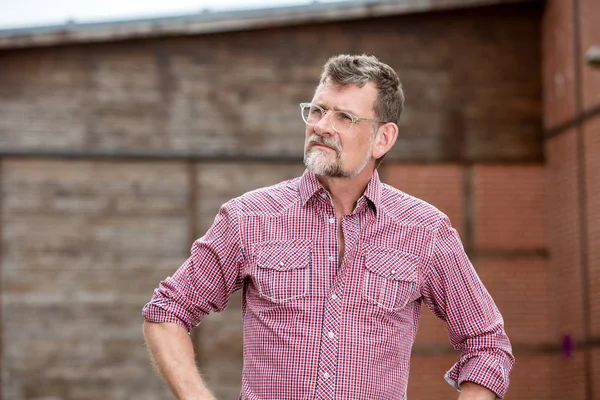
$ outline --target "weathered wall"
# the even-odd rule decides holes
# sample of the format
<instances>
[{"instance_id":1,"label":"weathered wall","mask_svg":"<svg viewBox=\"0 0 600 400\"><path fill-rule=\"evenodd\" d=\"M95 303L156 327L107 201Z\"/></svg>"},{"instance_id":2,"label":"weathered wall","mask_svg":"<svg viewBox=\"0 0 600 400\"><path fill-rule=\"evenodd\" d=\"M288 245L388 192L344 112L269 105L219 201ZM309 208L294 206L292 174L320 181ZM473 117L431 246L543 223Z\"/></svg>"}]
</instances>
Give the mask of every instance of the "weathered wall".
<instances>
[{"instance_id":1,"label":"weathered wall","mask_svg":"<svg viewBox=\"0 0 600 400\"><path fill-rule=\"evenodd\" d=\"M297 103L310 99L323 62L333 53L373 53L399 71L408 98L399 141L381 171L385 181L435 204L453 219L481 276L501 307L520 362L513 376L514 384L507 399L551 398L548 382L561 361L558 348L547 354L544 349L555 342L548 305L550 300L545 202L541 105L540 4L516 5L221 34L5 51L0 52L0 151L5 155L14 150L35 156L2 158L1 183L2 397L17 400L53 396L58 399L168 399L167 389L153 374L143 346L140 310L159 280L171 273L186 258L192 240L205 232L221 203L243 192L301 174L303 127ZM209 383L221 399L235 398L239 386L241 345L238 297L224 313L211 315L195 333L199 361ZM410 383L410 398L423 399L456 396L441 376L458 357L450 348L443 325L426 310L414 352ZM218 158L251 154L266 160L251 163ZM79 153L79 159L42 157L52 151ZM113 152L114 158L85 158L84 152ZM124 157L126 152L141 152L144 157ZM210 155L217 161L206 162L201 156Z\"/></svg>"},{"instance_id":2,"label":"weathered wall","mask_svg":"<svg viewBox=\"0 0 600 400\"><path fill-rule=\"evenodd\" d=\"M175 151L224 154L257 153L264 155L297 155L302 142L298 103L309 100L322 65L329 56L342 52L367 52L376 54L399 72L409 97L400 140L390 157L399 160L542 161L539 124L540 108L538 6L520 5L465 11L416 15L199 36L6 51L0 53L0 146L7 149L101 149Z\"/></svg>"},{"instance_id":3,"label":"weathered wall","mask_svg":"<svg viewBox=\"0 0 600 400\"><path fill-rule=\"evenodd\" d=\"M185 165L181 163L157 163L23 160L4 160L2 164L2 394L5 399L30 399L46 397L61 399L164 398L166 391L158 381L152 379L147 357L140 335L140 305L146 301L157 281L169 274L186 253L190 216L187 205L189 189Z\"/></svg>"},{"instance_id":4,"label":"weathered wall","mask_svg":"<svg viewBox=\"0 0 600 400\"><path fill-rule=\"evenodd\" d=\"M555 385L554 399L600 399L600 279L600 160L600 68L592 68L585 60L585 54L592 45L600 45L600 3L594 0L548 0L543 21L543 43L545 154L547 161L548 217L548 235L550 250L550 272L551 308L554 312L550 331L553 341L559 342L566 336L572 337L576 345L574 357L562 359L562 369L553 371L552 379Z\"/></svg>"}]
</instances>

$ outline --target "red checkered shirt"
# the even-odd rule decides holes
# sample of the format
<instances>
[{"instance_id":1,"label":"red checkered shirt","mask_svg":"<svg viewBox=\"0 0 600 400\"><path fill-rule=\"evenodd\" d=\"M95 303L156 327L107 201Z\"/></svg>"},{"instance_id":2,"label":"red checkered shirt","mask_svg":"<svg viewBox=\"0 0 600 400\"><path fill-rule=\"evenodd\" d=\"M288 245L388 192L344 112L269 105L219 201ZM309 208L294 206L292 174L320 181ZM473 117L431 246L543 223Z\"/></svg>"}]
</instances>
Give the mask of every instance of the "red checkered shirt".
<instances>
[{"instance_id":1,"label":"red checkered shirt","mask_svg":"<svg viewBox=\"0 0 600 400\"><path fill-rule=\"evenodd\" d=\"M279 400L292 399L347 399L392 400L405 399L411 350L417 331L422 302L446 323L453 348L462 351L459 360L446 374L445 379L455 387L466 381L477 383L503 397L507 390L514 360L500 313L466 256L458 234L444 214L429 204L382 183L376 171L352 213L341 220L345 243L345 253L340 264L337 233L340 227L328 194L312 173L306 171L302 177L248 193L224 204L208 232L194 243L190 257L173 276L161 282L150 302L144 307L143 314L147 321L177 323L189 330L198 325L208 313L225 309L233 291L243 288L242 312L244 349L241 399Z\"/></svg>"}]
</instances>

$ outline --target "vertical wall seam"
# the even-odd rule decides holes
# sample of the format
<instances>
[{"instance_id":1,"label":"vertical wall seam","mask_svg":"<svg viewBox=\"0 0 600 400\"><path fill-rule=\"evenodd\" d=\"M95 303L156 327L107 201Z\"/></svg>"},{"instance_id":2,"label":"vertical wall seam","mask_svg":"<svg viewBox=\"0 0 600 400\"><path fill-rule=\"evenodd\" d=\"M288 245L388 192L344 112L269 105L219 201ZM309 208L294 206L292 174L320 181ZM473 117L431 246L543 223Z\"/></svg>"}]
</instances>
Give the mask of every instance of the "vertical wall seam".
<instances>
[{"instance_id":1,"label":"vertical wall seam","mask_svg":"<svg viewBox=\"0 0 600 400\"><path fill-rule=\"evenodd\" d=\"M463 167L463 201L462 208L463 214L462 225L463 232L461 233L463 244L468 255L473 258L476 253L474 239L474 216L475 212L474 209L473 186L473 165L467 165ZM477 262L472 263L477 265Z\"/></svg>"},{"instance_id":2,"label":"vertical wall seam","mask_svg":"<svg viewBox=\"0 0 600 400\"><path fill-rule=\"evenodd\" d=\"M198 237L198 204L197 187L198 183L197 178L197 165L193 160L187 161L188 185L188 216L189 220L188 231L188 245L191 247L193 243ZM201 325L192 330L192 340L194 347L196 365L200 366L202 356L199 350L198 345L201 334L202 326Z\"/></svg>"},{"instance_id":3,"label":"vertical wall seam","mask_svg":"<svg viewBox=\"0 0 600 400\"><path fill-rule=\"evenodd\" d=\"M576 127L578 183L580 239L581 289L583 341L587 344L590 338L590 302L588 285L589 277L588 243L587 238L587 212L586 189L585 152L583 132L583 121L580 120ZM577 116L583 114L582 94L581 59L582 55L580 49L581 42L580 5L579 0L573 0L572 4L573 8L573 37L574 53L575 107ZM584 367L586 398L589 400L594 400L592 381L593 381L590 349L584 350Z\"/></svg>"}]
</instances>

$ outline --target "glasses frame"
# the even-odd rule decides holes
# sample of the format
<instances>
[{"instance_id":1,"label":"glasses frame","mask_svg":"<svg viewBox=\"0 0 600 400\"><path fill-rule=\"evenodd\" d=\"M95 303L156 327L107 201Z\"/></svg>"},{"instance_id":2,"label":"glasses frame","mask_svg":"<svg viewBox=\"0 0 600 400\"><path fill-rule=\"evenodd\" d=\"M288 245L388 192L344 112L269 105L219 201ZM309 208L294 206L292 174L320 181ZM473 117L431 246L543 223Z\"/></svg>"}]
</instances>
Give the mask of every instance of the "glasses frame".
<instances>
[{"instance_id":1,"label":"glasses frame","mask_svg":"<svg viewBox=\"0 0 600 400\"><path fill-rule=\"evenodd\" d=\"M314 126L317 124L311 124L307 122L304 116L304 109L308 107L314 107L319 109L323 111L321 119L324 118L327 113L331 111L331 115L339 113L349 116L352 120L351 125L348 131L351 131L357 122L366 121L372 121L376 123L381 124L386 123L385 121L381 121L376 119L360 117L353 114L347 111L326 109L318 105L311 103L300 103L301 113L302 118L306 125L310 126ZM334 125L333 120L334 119L330 119L330 125L333 130L338 133L347 133L337 130Z\"/></svg>"}]
</instances>

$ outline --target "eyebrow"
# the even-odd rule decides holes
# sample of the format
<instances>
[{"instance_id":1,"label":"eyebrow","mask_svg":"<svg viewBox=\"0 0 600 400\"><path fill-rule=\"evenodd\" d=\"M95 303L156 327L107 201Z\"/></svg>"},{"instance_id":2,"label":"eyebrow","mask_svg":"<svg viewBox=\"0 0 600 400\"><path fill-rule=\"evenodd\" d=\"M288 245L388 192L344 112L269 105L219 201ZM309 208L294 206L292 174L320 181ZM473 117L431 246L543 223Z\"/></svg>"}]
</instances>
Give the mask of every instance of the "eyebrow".
<instances>
[{"instance_id":1,"label":"eyebrow","mask_svg":"<svg viewBox=\"0 0 600 400\"><path fill-rule=\"evenodd\" d=\"M358 115L357 113L353 111L348 109L343 109L338 107L334 107L332 108L328 107L323 103L319 103L317 102L313 104L315 104L319 106L324 109L329 110L327 109L332 109L335 111L341 111L349 113L357 117L358 117Z\"/></svg>"}]
</instances>

